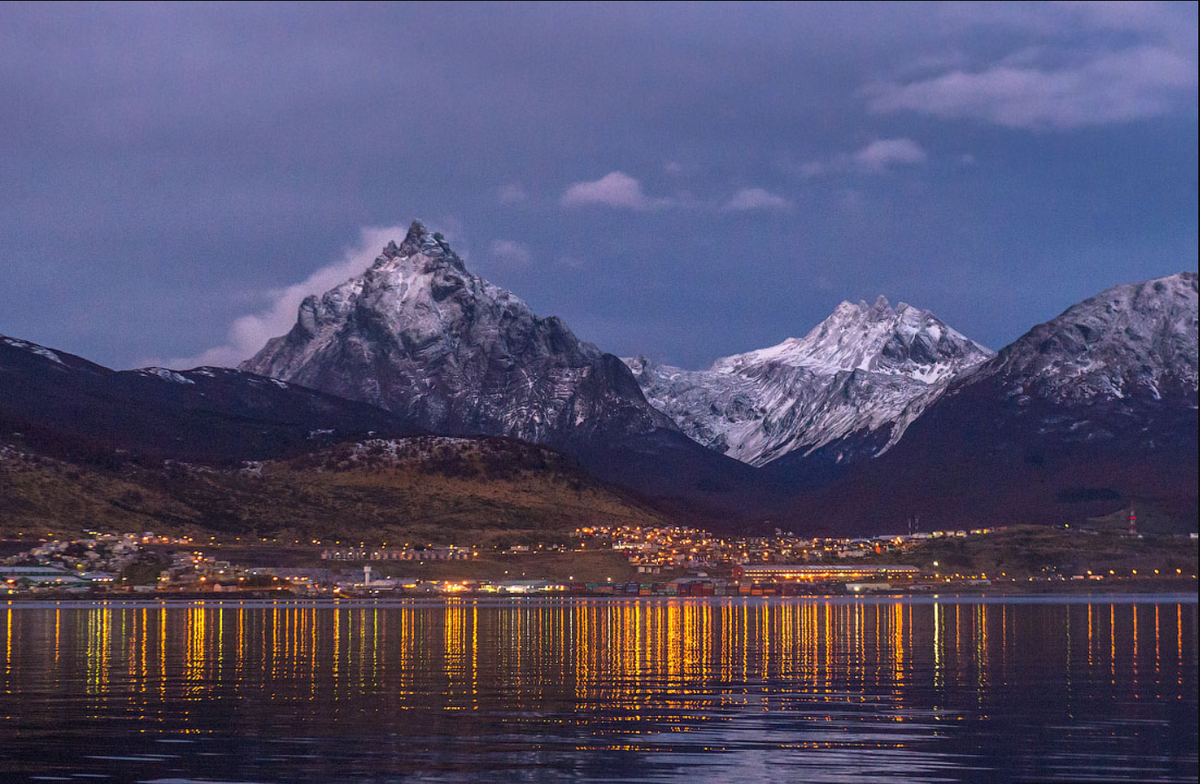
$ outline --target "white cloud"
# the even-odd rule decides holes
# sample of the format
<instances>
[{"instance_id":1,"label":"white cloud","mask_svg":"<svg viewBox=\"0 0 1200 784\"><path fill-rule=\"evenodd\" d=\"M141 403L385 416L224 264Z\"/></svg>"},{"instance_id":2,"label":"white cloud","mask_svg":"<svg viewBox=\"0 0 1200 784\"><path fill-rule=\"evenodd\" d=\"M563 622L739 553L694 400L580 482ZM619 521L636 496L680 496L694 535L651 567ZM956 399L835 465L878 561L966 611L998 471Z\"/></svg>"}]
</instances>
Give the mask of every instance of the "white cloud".
<instances>
[{"instance_id":1,"label":"white cloud","mask_svg":"<svg viewBox=\"0 0 1200 784\"><path fill-rule=\"evenodd\" d=\"M914 140L905 138L875 140L853 153L842 153L825 160L809 161L801 166L801 172L806 176L813 177L837 172L852 171L867 174L883 174L899 166L921 164L928 160L928 153Z\"/></svg>"},{"instance_id":2,"label":"white cloud","mask_svg":"<svg viewBox=\"0 0 1200 784\"><path fill-rule=\"evenodd\" d=\"M232 367L259 351L268 339L287 333L296 322L299 305L310 293L319 295L350 278L363 272L373 263L389 240L401 241L407 230L397 227L362 229L359 245L345 250L341 259L317 270L300 283L266 292L267 305L257 312L237 318L228 330L225 343L193 356L148 362L178 369L186 369L206 365Z\"/></svg>"},{"instance_id":3,"label":"white cloud","mask_svg":"<svg viewBox=\"0 0 1200 784\"><path fill-rule=\"evenodd\" d=\"M566 189L561 198L561 206L570 207L596 205L640 211L647 211L672 205L673 201L668 198L653 198L645 194L639 181L631 176L619 171L614 171L595 181L575 183Z\"/></svg>"},{"instance_id":4,"label":"white cloud","mask_svg":"<svg viewBox=\"0 0 1200 784\"><path fill-rule=\"evenodd\" d=\"M874 172L882 172L895 165L917 164L926 161L928 156L922 147L913 140L905 138L875 140L854 154L853 161L862 170Z\"/></svg>"},{"instance_id":5,"label":"white cloud","mask_svg":"<svg viewBox=\"0 0 1200 784\"><path fill-rule=\"evenodd\" d=\"M529 247L513 240L503 239L496 239L489 246L488 255L507 266L519 269L527 268L532 263L533 257Z\"/></svg>"},{"instance_id":6,"label":"white cloud","mask_svg":"<svg viewBox=\"0 0 1200 784\"><path fill-rule=\"evenodd\" d=\"M789 211L793 206L791 201L783 197L769 192L761 188L745 188L737 192L725 204L722 209L728 212L763 211Z\"/></svg>"},{"instance_id":7,"label":"white cloud","mask_svg":"<svg viewBox=\"0 0 1200 784\"><path fill-rule=\"evenodd\" d=\"M909 111L947 119L975 119L1015 128L1060 130L1122 122L1165 115L1195 99L1198 69L1194 60L1158 46L1146 45L1123 50L1094 53L1063 66L1039 66L1023 58L1008 60L975 72L956 70L923 80L874 86L866 91L869 107L874 113L886 114Z\"/></svg>"},{"instance_id":8,"label":"white cloud","mask_svg":"<svg viewBox=\"0 0 1200 784\"><path fill-rule=\"evenodd\" d=\"M511 183L504 186L499 189L499 204L506 206L510 206L524 203L529 200L529 194L520 183Z\"/></svg>"}]
</instances>

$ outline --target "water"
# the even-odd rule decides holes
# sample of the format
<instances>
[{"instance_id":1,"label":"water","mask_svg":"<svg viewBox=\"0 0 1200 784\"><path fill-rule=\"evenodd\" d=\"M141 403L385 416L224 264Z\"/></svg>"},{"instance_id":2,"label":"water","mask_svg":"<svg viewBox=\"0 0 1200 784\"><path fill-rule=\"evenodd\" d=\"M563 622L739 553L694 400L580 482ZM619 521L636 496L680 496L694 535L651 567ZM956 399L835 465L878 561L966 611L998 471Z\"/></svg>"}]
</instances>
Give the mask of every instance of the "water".
<instances>
[{"instance_id":1,"label":"water","mask_svg":"<svg viewBox=\"0 0 1200 784\"><path fill-rule=\"evenodd\" d=\"M1197 608L1195 596L996 601L761 599L455 601L342 605L46 603L0 604L0 781L50 780L156 782L630 781L845 782L897 781L1197 780Z\"/></svg>"}]
</instances>

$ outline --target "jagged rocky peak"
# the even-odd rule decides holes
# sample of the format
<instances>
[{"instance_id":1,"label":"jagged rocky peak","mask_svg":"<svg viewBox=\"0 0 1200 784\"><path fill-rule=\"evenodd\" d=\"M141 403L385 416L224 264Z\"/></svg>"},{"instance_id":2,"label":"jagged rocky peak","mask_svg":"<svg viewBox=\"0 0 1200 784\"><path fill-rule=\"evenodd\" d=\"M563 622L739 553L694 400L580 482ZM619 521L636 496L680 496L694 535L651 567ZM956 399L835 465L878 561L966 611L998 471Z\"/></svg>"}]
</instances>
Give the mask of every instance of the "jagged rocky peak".
<instances>
[{"instance_id":1,"label":"jagged rocky peak","mask_svg":"<svg viewBox=\"0 0 1200 784\"><path fill-rule=\"evenodd\" d=\"M411 257L419 254L429 262L445 261L461 271L466 271L463 262L452 249L441 233L430 232L420 220L413 220L402 242L398 246L394 240L390 240L374 264L379 266L399 257Z\"/></svg>"},{"instance_id":2,"label":"jagged rocky peak","mask_svg":"<svg viewBox=\"0 0 1200 784\"><path fill-rule=\"evenodd\" d=\"M981 371L984 376L1001 375L1015 396L1035 396L1077 401L1145 396L1159 400L1165 394L1182 394L1194 400L1198 385L1197 348L1198 305L1196 272L1185 272L1149 281L1116 286L1071 307L1050 321L1035 327L1005 349Z\"/></svg>"},{"instance_id":3,"label":"jagged rocky peak","mask_svg":"<svg viewBox=\"0 0 1200 784\"><path fill-rule=\"evenodd\" d=\"M669 419L647 404L633 376L619 360L578 339L561 319L537 317L522 299L470 272L444 238L415 220L401 243L390 242L368 270L318 297L309 297L301 305L296 326L286 335L272 340L241 368L395 410L436 433L507 435L543 443L560 444L606 431L613 436L674 428Z\"/></svg>"},{"instance_id":4,"label":"jagged rocky peak","mask_svg":"<svg viewBox=\"0 0 1200 784\"><path fill-rule=\"evenodd\" d=\"M823 373L858 370L903 375L928 383L935 382L988 358L991 352L950 327L933 313L902 302L894 308L881 295L874 304L841 302L833 313L802 338L791 338L775 346L717 360L712 369L727 372L740 372L757 365L779 363L795 367L808 367Z\"/></svg>"}]
</instances>

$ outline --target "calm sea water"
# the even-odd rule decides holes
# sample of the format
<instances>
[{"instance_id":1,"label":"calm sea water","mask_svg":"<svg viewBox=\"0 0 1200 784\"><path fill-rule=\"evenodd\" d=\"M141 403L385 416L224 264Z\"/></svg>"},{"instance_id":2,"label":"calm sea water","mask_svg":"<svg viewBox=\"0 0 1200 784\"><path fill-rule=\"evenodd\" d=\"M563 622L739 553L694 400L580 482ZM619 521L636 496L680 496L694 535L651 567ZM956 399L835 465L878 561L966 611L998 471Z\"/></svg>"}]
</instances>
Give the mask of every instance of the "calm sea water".
<instances>
[{"instance_id":1,"label":"calm sea water","mask_svg":"<svg viewBox=\"0 0 1200 784\"><path fill-rule=\"evenodd\" d=\"M783 599L604 600L321 605L255 604L0 604L0 777L5 783L47 780L157 782L639 781L833 782L1197 779L1197 613L1196 596L996 601L937 599L898 601Z\"/></svg>"}]
</instances>

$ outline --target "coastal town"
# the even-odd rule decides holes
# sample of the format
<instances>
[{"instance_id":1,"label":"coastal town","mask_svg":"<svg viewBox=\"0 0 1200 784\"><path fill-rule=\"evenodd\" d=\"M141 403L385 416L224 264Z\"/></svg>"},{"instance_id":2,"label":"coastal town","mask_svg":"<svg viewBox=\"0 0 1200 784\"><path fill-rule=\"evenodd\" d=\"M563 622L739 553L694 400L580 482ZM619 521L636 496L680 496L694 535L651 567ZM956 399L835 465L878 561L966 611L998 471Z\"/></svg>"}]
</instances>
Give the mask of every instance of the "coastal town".
<instances>
[{"instance_id":1,"label":"coastal town","mask_svg":"<svg viewBox=\"0 0 1200 784\"><path fill-rule=\"evenodd\" d=\"M1196 534L1145 537L1132 527L1111 540L1090 562L1029 564L1006 568L1002 557L991 570L980 567L980 558L964 559L963 552L989 552L1023 531L1015 528L941 530L864 538L798 537L778 529L771 536L726 538L688 527L589 526L578 528L564 541L486 547L431 543L398 547L295 542L283 552L262 542L253 547L214 540L202 543L188 537L90 531L74 540L43 540L0 559L0 592L12 596L98 596L134 594L187 598L215 594L329 597L447 596L451 595L714 596L788 596L845 594L901 594L956 591L1101 590L1101 584L1120 582L1126 591L1139 583L1195 586ZM1100 531L1062 528L1052 534L1087 545L1102 538ZM603 564L611 574L583 576L584 563Z\"/></svg>"}]
</instances>

